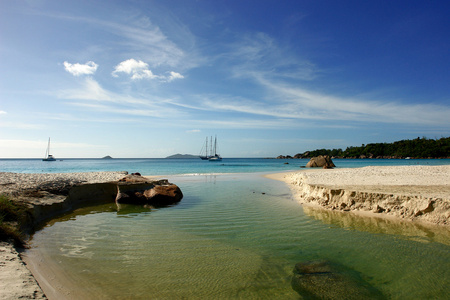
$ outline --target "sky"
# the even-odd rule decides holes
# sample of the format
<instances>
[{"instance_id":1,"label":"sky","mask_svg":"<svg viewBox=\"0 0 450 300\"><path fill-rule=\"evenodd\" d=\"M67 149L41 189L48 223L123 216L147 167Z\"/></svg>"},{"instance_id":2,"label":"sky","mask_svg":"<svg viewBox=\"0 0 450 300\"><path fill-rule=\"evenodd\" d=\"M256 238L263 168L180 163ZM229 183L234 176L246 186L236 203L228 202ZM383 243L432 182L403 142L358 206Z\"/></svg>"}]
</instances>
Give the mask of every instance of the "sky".
<instances>
[{"instance_id":1,"label":"sky","mask_svg":"<svg viewBox=\"0 0 450 300\"><path fill-rule=\"evenodd\" d=\"M340 148L423 137L435 139L450 135L450 1L408 1L236 0L104 0L0 0L0 158L43 158L51 136L51 152L57 158L97 158L109 155L115 158L160 158L176 153L198 155L206 137L217 136L220 154L224 157L272 157L302 153L309 150Z\"/></svg>"}]
</instances>

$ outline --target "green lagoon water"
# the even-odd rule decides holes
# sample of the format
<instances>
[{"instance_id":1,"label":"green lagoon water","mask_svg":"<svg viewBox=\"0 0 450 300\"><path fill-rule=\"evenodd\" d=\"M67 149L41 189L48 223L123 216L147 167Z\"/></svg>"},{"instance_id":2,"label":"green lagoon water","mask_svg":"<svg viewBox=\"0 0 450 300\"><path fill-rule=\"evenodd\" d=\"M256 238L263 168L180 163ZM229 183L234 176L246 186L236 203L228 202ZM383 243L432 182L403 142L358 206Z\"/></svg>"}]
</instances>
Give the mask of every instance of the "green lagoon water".
<instances>
[{"instance_id":1,"label":"green lagoon water","mask_svg":"<svg viewBox=\"0 0 450 300\"><path fill-rule=\"evenodd\" d=\"M63 291L58 298L79 299L300 299L299 295L290 287L292 271L296 263L309 260L324 259L341 265L359 274L362 280L382 292L386 299L447 299L450 294L450 234L448 229L418 226L407 222L394 222L382 219L357 217L351 214L304 208L293 199L289 189L284 183L264 178L259 174L224 174L220 175L174 176L168 178L182 189L184 198L178 205L157 209L123 205L118 212L115 203L85 208L55 220L34 235L26 255L52 272L45 280L54 285L55 290Z\"/></svg>"}]
</instances>

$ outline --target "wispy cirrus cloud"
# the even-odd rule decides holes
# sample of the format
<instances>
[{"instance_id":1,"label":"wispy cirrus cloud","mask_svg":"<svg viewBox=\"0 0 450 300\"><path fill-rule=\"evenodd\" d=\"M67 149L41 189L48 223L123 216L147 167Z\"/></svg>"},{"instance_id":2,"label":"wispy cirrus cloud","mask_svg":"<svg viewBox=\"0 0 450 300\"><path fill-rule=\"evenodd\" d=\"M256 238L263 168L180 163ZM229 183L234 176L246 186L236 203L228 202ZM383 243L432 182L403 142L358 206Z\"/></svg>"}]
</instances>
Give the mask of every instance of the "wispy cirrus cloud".
<instances>
[{"instance_id":1,"label":"wispy cirrus cloud","mask_svg":"<svg viewBox=\"0 0 450 300\"><path fill-rule=\"evenodd\" d=\"M229 66L229 70L234 78L238 80L247 80L263 91L256 97L246 97L235 95L199 95L196 102L180 104L202 110L206 110L242 113L276 118L300 120L314 120L321 121L322 126L329 126L333 124L340 126L354 122L388 123L435 126L449 128L450 106L436 105L421 100L421 104L410 104L400 100L373 99L357 96L338 96L332 93L327 93L325 88L321 93L307 87L324 72L313 63L292 52L291 47L282 47L276 39L265 33L243 34L235 43L229 44L222 56Z\"/></svg>"},{"instance_id":2,"label":"wispy cirrus cloud","mask_svg":"<svg viewBox=\"0 0 450 300\"><path fill-rule=\"evenodd\" d=\"M442 105L424 104L417 104L411 105L400 102L345 98L312 92L304 89L271 82L267 82L261 87L270 90L270 99L250 99L239 96L213 94L203 95L198 95L192 98L189 103L182 103L180 99L176 100L170 100L172 104L192 110L207 111L214 113L238 113L251 119L255 119L255 124L273 121L273 127L291 126L304 122L317 121L315 126L324 127L335 127L346 128L355 126L355 122L364 123L384 123L433 126L441 128L450 128L448 117L450 113L450 108ZM242 128L246 127L245 122L238 121ZM258 120L262 118L266 121Z\"/></svg>"},{"instance_id":3,"label":"wispy cirrus cloud","mask_svg":"<svg viewBox=\"0 0 450 300\"><path fill-rule=\"evenodd\" d=\"M115 102L120 101L112 93L102 88L98 82L92 78L88 77L82 82L81 86L73 89L60 90L56 92L57 97L61 99L74 99L85 100L106 101Z\"/></svg>"},{"instance_id":4,"label":"wispy cirrus cloud","mask_svg":"<svg viewBox=\"0 0 450 300\"><path fill-rule=\"evenodd\" d=\"M183 111L172 105L170 100L154 96L147 98L140 98L132 96L128 94L120 94L109 91L105 89L94 79L87 77L82 84L78 88L72 89L61 90L56 93L58 98L66 100L75 100L68 103L74 106L82 107L91 110L98 111L104 113L114 113L123 115L142 116L149 116L163 118L171 118L183 115Z\"/></svg>"},{"instance_id":5,"label":"wispy cirrus cloud","mask_svg":"<svg viewBox=\"0 0 450 300\"><path fill-rule=\"evenodd\" d=\"M448 117L450 114L450 106L430 104L409 104L394 100L388 101L365 99L360 99L356 97L350 97L346 98L314 92L303 88L274 82L259 76L259 82L267 89L268 89L282 101L282 105L287 109L300 114L306 111L312 116L316 116L331 120L390 123L431 125L447 127L450 126L450 121Z\"/></svg>"},{"instance_id":6,"label":"wispy cirrus cloud","mask_svg":"<svg viewBox=\"0 0 450 300\"><path fill-rule=\"evenodd\" d=\"M182 38L174 41L163 32L160 27L152 23L149 18L138 13L129 13L124 16L122 11L120 16L116 16L113 21L101 19L95 17L77 16L61 14L46 14L50 17L72 22L84 23L91 27L91 30L101 33L106 33L115 37L108 42L102 47L103 51L107 51L111 49L123 48L124 52L128 53L132 56L137 56L142 58L151 66L166 66L187 69L197 66L199 61L203 60L193 45L195 45L195 37L187 28L178 22L174 22L166 21L171 32L178 32L177 36ZM184 47L178 45L180 42Z\"/></svg>"},{"instance_id":7,"label":"wispy cirrus cloud","mask_svg":"<svg viewBox=\"0 0 450 300\"><path fill-rule=\"evenodd\" d=\"M86 64L82 64L78 63L72 64L66 61L62 64L64 64L65 70L75 76L87 75L91 75L95 73L98 67L98 65L92 61L88 61Z\"/></svg>"},{"instance_id":8,"label":"wispy cirrus cloud","mask_svg":"<svg viewBox=\"0 0 450 300\"><path fill-rule=\"evenodd\" d=\"M0 121L0 128L7 128L12 129L12 128L16 129L27 130L32 130L41 129L46 127L40 124L35 124L22 122L12 121Z\"/></svg>"},{"instance_id":9,"label":"wispy cirrus cloud","mask_svg":"<svg viewBox=\"0 0 450 300\"><path fill-rule=\"evenodd\" d=\"M226 51L223 55L230 64L230 70L235 77L243 77L252 78L254 73L267 75L274 78L303 80L309 81L315 79L321 72L317 66L307 59L301 57L297 54L292 52L289 46L282 47L276 39L265 33L258 32L251 34L245 34L235 41L225 47Z\"/></svg>"}]
</instances>

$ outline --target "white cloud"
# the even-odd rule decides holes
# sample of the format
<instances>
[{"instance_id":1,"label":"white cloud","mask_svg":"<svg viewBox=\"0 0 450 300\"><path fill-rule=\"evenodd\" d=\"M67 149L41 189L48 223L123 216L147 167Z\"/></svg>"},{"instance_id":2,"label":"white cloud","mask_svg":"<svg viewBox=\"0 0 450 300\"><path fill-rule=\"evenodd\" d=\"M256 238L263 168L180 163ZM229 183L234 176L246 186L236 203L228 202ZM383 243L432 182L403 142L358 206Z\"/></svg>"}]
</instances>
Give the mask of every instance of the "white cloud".
<instances>
[{"instance_id":1,"label":"white cloud","mask_svg":"<svg viewBox=\"0 0 450 300\"><path fill-rule=\"evenodd\" d=\"M4 114L8 114L7 113L6 111L1 111L0 109L0 115Z\"/></svg>"},{"instance_id":2,"label":"white cloud","mask_svg":"<svg viewBox=\"0 0 450 300\"><path fill-rule=\"evenodd\" d=\"M137 72L132 75L131 79L146 79L144 78L151 79L156 79L160 78L160 76L154 75L152 71L150 70L142 70L141 72Z\"/></svg>"},{"instance_id":3,"label":"white cloud","mask_svg":"<svg viewBox=\"0 0 450 300\"><path fill-rule=\"evenodd\" d=\"M179 73L171 71L170 74L170 75L167 80L170 82L171 81L177 79L182 79L185 77Z\"/></svg>"},{"instance_id":4,"label":"white cloud","mask_svg":"<svg viewBox=\"0 0 450 300\"><path fill-rule=\"evenodd\" d=\"M169 72L169 76L160 75L156 75L149 69L149 65L141 60L130 59L121 62L117 65L111 75L118 78L118 73L123 73L131 75L131 79L135 80L142 79L156 79L164 82L168 82L172 81L176 79L181 79L185 77L179 73L171 71Z\"/></svg>"},{"instance_id":5,"label":"white cloud","mask_svg":"<svg viewBox=\"0 0 450 300\"><path fill-rule=\"evenodd\" d=\"M98 67L99 66L95 63L91 61L89 61L85 64L80 64L78 63L72 64L66 61L64 63L65 70L75 76L86 75L91 75L95 73Z\"/></svg>"},{"instance_id":6,"label":"white cloud","mask_svg":"<svg viewBox=\"0 0 450 300\"><path fill-rule=\"evenodd\" d=\"M128 74L134 74L132 75L143 73L143 71L149 70L148 69L148 64L142 61L141 60L137 61L134 59L129 59L125 61L123 61L116 66L115 69L112 74L115 77L119 76L116 74L122 72Z\"/></svg>"},{"instance_id":7,"label":"white cloud","mask_svg":"<svg viewBox=\"0 0 450 300\"><path fill-rule=\"evenodd\" d=\"M186 133L198 133L202 131L198 129L193 129L191 130L187 130Z\"/></svg>"}]
</instances>

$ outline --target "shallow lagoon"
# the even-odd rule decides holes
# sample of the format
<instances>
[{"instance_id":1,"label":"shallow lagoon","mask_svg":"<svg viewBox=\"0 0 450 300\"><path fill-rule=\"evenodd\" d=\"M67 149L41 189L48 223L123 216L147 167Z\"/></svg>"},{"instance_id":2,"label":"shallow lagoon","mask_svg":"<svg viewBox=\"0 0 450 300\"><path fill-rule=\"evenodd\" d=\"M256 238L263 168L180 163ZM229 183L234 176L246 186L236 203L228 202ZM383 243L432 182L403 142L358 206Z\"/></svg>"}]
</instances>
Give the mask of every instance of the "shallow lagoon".
<instances>
[{"instance_id":1,"label":"shallow lagoon","mask_svg":"<svg viewBox=\"0 0 450 300\"><path fill-rule=\"evenodd\" d=\"M382 219L359 217L302 207L292 197L289 189L284 183L264 178L259 174L230 174L224 175L175 176L168 179L180 186L184 194L183 200L176 206L154 210L133 206L122 206L119 212L114 204L85 208L51 222L42 230L35 234L31 242L32 247L26 254L47 277L42 279L52 283L54 290L69 299L169 299L177 298L198 299L299 299L290 286L293 267L297 262L320 259L332 261L359 273L361 279L379 290L389 299L445 299L450 293L449 276L450 258L449 233L448 229L414 226L407 222L393 222Z\"/></svg>"}]
</instances>

